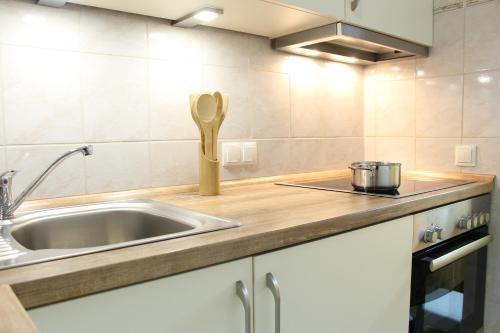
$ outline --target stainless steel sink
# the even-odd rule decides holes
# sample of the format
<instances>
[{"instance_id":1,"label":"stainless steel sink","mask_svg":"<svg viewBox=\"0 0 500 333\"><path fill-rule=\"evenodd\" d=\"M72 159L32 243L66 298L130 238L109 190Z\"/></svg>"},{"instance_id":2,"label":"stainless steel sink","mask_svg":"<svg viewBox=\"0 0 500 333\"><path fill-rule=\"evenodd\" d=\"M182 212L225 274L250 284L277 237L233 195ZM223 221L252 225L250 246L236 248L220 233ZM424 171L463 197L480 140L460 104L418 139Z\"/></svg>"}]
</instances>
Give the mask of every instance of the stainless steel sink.
<instances>
[{"instance_id":1,"label":"stainless steel sink","mask_svg":"<svg viewBox=\"0 0 500 333\"><path fill-rule=\"evenodd\" d=\"M53 209L27 213L11 220L5 221L0 226L0 269L15 266L23 265L123 247L180 237L239 226L238 224L228 220L210 216L186 209L158 202L146 200L135 200L132 201L113 202Z\"/></svg>"}]
</instances>

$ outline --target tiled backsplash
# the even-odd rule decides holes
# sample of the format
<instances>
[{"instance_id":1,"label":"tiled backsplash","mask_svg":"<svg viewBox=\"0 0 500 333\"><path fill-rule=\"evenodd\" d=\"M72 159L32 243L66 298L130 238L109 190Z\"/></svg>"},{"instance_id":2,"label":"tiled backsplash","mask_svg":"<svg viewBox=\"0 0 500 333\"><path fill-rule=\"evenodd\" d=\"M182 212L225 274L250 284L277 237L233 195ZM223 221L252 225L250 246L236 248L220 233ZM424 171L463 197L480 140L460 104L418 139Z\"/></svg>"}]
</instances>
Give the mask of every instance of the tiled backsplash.
<instances>
[{"instance_id":1,"label":"tiled backsplash","mask_svg":"<svg viewBox=\"0 0 500 333\"><path fill-rule=\"evenodd\" d=\"M230 96L229 113L222 127L222 138L226 140L254 140L258 142L259 156L258 165L221 170L223 180L345 167L349 161L363 158L363 71L361 67L317 61L272 51L267 38L208 28L184 29L170 26L169 21L68 4L62 10L36 5L34 0L0 0L0 144L0 169L22 169L15 182L16 192L21 189L59 154L77 145L88 142L95 145L95 154L84 159L77 156L61 165L31 197L39 198L192 183L197 183L197 144L199 135L189 113L188 94L192 92L220 90Z\"/></svg>"},{"instance_id":2,"label":"tiled backsplash","mask_svg":"<svg viewBox=\"0 0 500 333\"><path fill-rule=\"evenodd\" d=\"M455 171L500 174L500 56L500 32L498 21L500 14L500 0L478 1L435 1L435 6L458 4L451 10L438 10L434 17L434 45L428 58L365 67L365 157L371 159L388 159L402 161L408 169ZM486 328L484 333L500 333L500 241L491 244L488 272ZM454 147L461 143L478 144L478 163L476 167L455 167L454 162ZM500 191L497 187L494 197L493 213L494 219L489 231L500 240Z\"/></svg>"}]
</instances>

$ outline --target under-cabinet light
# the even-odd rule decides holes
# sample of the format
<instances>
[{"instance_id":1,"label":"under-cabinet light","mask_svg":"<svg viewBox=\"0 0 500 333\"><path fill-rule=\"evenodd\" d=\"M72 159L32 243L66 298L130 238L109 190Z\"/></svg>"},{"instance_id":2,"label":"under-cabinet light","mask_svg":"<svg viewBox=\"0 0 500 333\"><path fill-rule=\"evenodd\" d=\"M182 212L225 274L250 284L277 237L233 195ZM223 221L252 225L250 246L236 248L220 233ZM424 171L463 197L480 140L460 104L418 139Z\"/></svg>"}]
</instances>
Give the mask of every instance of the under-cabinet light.
<instances>
[{"instance_id":1,"label":"under-cabinet light","mask_svg":"<svg viewBox=\"0 0 500 333\"><path fill-rule=\"evenodd\" d=\"M203 22L211 21L215 19L219 16L223 14L223 9L217 8L212 8L206 7L208 8L203 8L194 12L184 16L179 19L172 22L172 25L179 27L193 27Z\"/></svg>"}]
</instances>

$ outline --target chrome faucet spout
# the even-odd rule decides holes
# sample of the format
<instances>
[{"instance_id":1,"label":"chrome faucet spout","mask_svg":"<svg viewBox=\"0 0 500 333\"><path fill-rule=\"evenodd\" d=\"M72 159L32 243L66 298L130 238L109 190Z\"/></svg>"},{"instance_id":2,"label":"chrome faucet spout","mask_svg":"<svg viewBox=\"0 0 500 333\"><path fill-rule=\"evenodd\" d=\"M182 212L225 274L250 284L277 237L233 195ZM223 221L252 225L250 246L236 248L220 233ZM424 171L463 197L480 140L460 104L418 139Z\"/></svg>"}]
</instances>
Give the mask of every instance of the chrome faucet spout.
<instances>
[{"instance_id":1,"label":"chrome faucet spout","mask_svg":"<svg viewBox=\"0 0 500 333\"><path fill-rule=\"evenodd\" d=\"M0 220L6 220L12 218L15 211L26 199L43 181L61 162L75 154L81 153L85 156L93 155L93 149L92 145L86 145L71 150L63 154L58 158L43 172L34 180L19 194L17 198L13 200L12 193L12 182L14 177L17 172L16 170L9 170L0 175Z\"/></svg>"}]
</instances>

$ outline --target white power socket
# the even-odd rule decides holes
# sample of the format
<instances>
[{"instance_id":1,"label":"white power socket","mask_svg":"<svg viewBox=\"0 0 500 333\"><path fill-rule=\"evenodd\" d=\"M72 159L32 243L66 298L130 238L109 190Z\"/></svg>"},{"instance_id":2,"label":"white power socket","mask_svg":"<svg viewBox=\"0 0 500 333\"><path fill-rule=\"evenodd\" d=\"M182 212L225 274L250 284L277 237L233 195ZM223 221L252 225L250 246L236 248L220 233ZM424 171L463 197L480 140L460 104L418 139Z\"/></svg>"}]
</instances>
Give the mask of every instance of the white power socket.
<instances>
[{"instance_id":1,"label":"white power socket","mask_svg":"<svg viewBox=\"0 0 500 333\"><path fill-rule=\"evenodd\" d=\"M457 145L455 148L455 165L460 166L467 166L471 167L476 166L477 154L477 146L475 145Z\"/></svg>"},{"instance_id":2,"label":"white power socket","mask_svg":"<svg viewBox=\"0 0 500 333\"><path fill-rule=\"evenodd\" d=\"M222 142L223 165L224 167L243 165L252 165L257 164L257 146L256 142Z\"/></svg>"}]
</instances>

